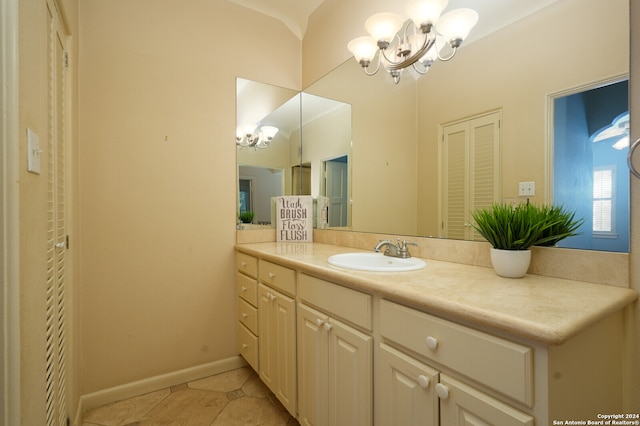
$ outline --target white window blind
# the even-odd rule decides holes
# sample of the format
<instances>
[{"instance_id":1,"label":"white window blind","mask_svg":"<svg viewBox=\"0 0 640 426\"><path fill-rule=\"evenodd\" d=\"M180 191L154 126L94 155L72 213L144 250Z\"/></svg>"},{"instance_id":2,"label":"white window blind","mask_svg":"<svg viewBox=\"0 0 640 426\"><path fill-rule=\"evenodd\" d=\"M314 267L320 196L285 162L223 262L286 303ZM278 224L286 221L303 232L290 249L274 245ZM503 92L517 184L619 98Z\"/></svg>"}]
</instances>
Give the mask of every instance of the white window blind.
<instances>
[{"instance_id":1,"label":"white window blind","mask_svg":"<svg viewBox=\"0 0 640 426\"><path fill-rule=\"evenodd\" d=\"M593 232L614 232L613 228L614 184L614 172L613 167L599 168L594 170L593 179Z\"/></svg>"}]
</instances>

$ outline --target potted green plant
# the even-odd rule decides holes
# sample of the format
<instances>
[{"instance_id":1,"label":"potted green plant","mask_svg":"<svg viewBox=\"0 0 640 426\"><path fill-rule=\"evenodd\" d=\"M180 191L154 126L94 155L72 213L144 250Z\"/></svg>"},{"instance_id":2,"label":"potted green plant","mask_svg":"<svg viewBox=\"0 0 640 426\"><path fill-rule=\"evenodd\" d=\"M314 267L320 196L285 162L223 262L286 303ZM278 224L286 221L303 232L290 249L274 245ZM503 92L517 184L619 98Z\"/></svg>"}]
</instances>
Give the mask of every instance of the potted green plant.
<instances>
[{"instance_id":1,"label":"potted green plant","mask_svg":"<svg viewBox=\"0 0 640 426\"><path fill-rule=\"evenodd\" d=\"M518 278L524 276L528 269L531 258L530 247L537 245L554 245L559 241L572 235L576 235L576 231L585 220L575 220L575 214L556 206L538 206L531 204L521 204L514 206L503 203L494 203L490 209L477 209L471 213L475 223L470 224L492 245L491 252L492 265L498 274L505 277Z\"/></svg>"},{"instance_id":2,"label":"potted green plant","mask_svg":"<svg viewBox=\"0 0 640 426\"><path fill-rule=\"evenodd\" d=\"M252 223L255 215L256 214L252 211L243 211L245 212L241 212L239 216L240 220L244 223Z\"/></svg>"},{"instance_id":3,"label":"potted green plant","mask_svg":"<svg viewBox=\"0 0 640 426\"><path fill-rule=\"evenodd\" d=\"M577 231L580 227L585 222L585 218L575 219L575 212L570 211L562 206L546 205L542 205L537 208L541 220L545 220L550 226L545 227L539 240L535 245L538 246L554 246L563 239L579 234Z\"/></svg>"}]
</instances>

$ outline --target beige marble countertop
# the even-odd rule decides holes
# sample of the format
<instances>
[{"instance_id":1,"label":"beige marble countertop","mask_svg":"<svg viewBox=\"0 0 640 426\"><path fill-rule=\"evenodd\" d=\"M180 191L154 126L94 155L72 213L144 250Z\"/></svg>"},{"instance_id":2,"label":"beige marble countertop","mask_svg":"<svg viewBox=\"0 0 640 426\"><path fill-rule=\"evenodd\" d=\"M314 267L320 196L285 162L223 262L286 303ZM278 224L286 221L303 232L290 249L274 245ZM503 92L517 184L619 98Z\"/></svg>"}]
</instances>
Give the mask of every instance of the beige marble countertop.
<instances>
[{"instance_id":1,"label":"beige marble countertop","mask_svg":"<svg viewBox=\"0 0 640 426\"><path fill-rule=\"evenodd\" d=\"M426 259L426 267L418 271L400 272L370 272L345 269L330 265L326 259L333 254L365 251L346 247L317 243L282 243L268 242L235 245L238 251L278 263L321 278L384 297L454 321L486 327L549 345L559 345L588 327L633 302L639 296L634 290L536 275L528 275L519 279L503 278L495 274L494 269Z\"/></svg>"}]
</instances>

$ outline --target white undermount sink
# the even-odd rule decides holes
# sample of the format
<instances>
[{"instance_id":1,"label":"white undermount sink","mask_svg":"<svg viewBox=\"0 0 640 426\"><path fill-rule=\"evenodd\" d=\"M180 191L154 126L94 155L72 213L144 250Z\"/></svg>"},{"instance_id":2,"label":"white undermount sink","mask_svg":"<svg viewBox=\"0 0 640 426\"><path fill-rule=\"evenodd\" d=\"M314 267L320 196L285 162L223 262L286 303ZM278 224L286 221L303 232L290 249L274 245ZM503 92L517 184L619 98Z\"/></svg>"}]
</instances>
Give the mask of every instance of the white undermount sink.
<instances>
[{"instance_id":1,"label":"white undermount sink","mask_svg":"<svg viewBox=\"0 0 640 426\"><path fill-rule=\"evenodd\" d=\"M350 269L365 271L388 272L398 272L418 270L423 268L427 265L423 260L415 258L408 258L406 259L386 256L381 253L344 253L331 256L327 259L330 265Z\"/></svg>"}]
</instances>

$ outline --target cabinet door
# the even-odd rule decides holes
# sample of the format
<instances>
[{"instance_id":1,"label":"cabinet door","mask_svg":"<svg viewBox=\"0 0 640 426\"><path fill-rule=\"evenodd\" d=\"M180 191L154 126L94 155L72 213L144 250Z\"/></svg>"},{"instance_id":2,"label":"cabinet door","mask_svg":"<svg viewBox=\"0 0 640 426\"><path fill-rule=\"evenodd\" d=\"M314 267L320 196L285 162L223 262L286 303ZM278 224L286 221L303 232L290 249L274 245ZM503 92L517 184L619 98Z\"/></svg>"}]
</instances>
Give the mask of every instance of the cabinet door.
<instances>
[{"instance_id":1,"label":"cabinet door","mask_svg":"<svg viewBox=\"0 0 640 426\"><path fill-rule=\"evenodd\" d=\"M534 422L533 418L473 388L445 375L441 375L440 382L436 391L440 398L441 424L446 425L484 426L489 425L512 426L533 426Z\"/></svg>"},{"instance_id":2,"label":"cabinet door","mask_svg":"<svg viewBox=\"0 0 640 426\"><path fill-rule=\"evenodd\" d=\"M275 339L276 339L275 332L276 328L275 323L275 317L273 313L273 305L272 298L276 292L265 286L259 283L258 290L258 308L259 348L259 373L263 382L273 391L276 387L275 380L275 376L277 357Z\"/></svg>"},{"instance_id":3,"label":"cabinet door","mask_svg":"<svg viewBox=\"0 0 640 426\"><path fill-rule=\"evenodd\" d=\"M296 329L295 300L274 291L276 297L273 301L274 305L275 344L277 384L277 391L274 392L287 410L295 417L297 414L297 386L296 337Z\"/></svg>"},{"instance_id":4,"label":"cabinet door","mask_svg":"<svg viewBox=\"0 0 640 426\"><path fill-rule=\"evenodd\" d=\"M438 382L439 375L438 371L382 343L378 348L376 362L376 381L375 392L377 424L381 426L393 426L398 425L413 426L437 426L439 419L439 401L435 393L435 386Z\"/></svg>"},{"instance_id":5,"label":"cabinet door","mask_svg":"<svg viewBox=\"0 0 640 426\"><path fill-rule=\"evenodd\" d=\"M259 357L260 377L292 415L296 415L297 408L296 373L295 317L295 301L265 285L259 283L258 292L259 342Z\"/></svg>"},{"instance_id":6,"label":"cabinet door","mask_svg":"<svg viewBox=\"0 0 640 426\"><path fill-rule=\"evenodd\" d=\"M328 425L328 360L327 337L324 327L328 322L327 316L303 304L299 304L297 314L298 319L297 328L298 338L297 338L299 361L298 369L299 409L298 421L303 425Z\"/></svg>"},{"instance_id":7,"label":"cabinet door","mask_svg":"<svg viewBox=\"0 0 640 426\"><path fill-rule=\"evenodd\" d=\"M329 382L329 425L367 425L372 424L372 337L364 334L331 318L327 327L328 346L329 352L328 358L329 372L328 378Z\"/></svg>"}]
</instances>

